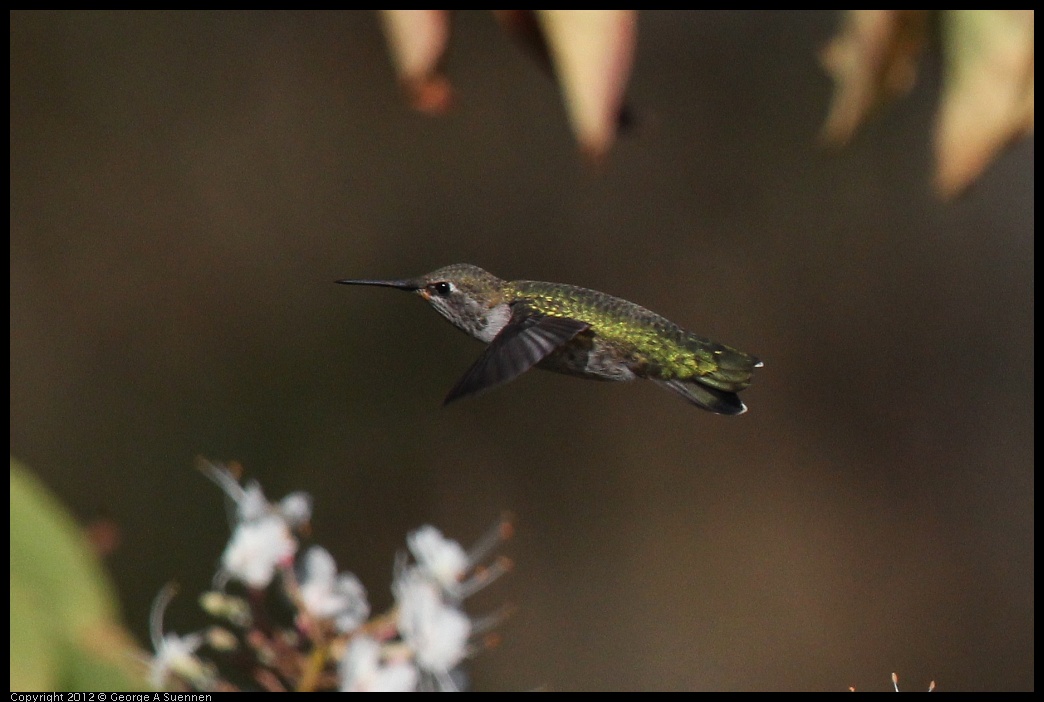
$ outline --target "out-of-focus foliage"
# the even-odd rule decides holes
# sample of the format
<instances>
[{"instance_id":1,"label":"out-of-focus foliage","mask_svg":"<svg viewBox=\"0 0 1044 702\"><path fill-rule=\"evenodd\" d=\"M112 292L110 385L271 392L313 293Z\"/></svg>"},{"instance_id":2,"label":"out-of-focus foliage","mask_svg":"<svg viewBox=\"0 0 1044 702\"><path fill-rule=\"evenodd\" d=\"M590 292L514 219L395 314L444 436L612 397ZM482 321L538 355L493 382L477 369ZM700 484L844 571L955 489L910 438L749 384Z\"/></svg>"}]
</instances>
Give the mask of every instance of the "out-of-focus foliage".
<instances>
[{"instance_id":1,"label":"out-of-focus foliage","mask_svg":"<svg viewBox=\"0 0 1044 702\"><path fill-rule=\"evenodd\" d=\"M82 532L60 504L29 471L12 459L10 470L10 617L10 686L13 691L70 690L142 690L147 686L133 670L136 648L117 619L115 598L108 578Z\"/></svg>"},{"instance_id":2,"label":"out-of-focus foliage","mask_svg":"<svg viewBox=\"0 0 1044 702\"><path fill-rule=\"evenodd\" d=\"M945 84L936 126L935 145L938 163L935 186L946 196L957 194L977 177L1001 150L1014 140L1032 133L1034 120L1034 12L1030 10L963 10L943 13L943 35L946 64Z\"/></svg>"},{"instance_id":3,"label":"out-of-focus foliage","mask_svg":"<svg viewBox=\"0 0 1044 702\"><path fill-rule=\"evenodd\" d=\"M614 139L626 86L633 61L636 38L636 12L629 10L544 10L535 11L566 105L572 128L585 153L592 158L599 158L608 151Z\"/></svg>"},{"instance_id":4,"label":"out-of-focus foliage","mask_svg":"<svg viewBox=\"0 0 1044 702\"><path fill-rule=\"evenodd\" d=\"M847 143L870 113L883 103L908 92L915 84L917 63L924 48L927 11L913 10L865 10L846 12L842 28L837 35L822 51L821 58L824 67L835 81L834 99L820 136L828 143L840 145Z\"/></svg>"},{"instance_id":5,"label":"out-of-focus foliage","mask_svg":"<svg viewBox=\"0 0 1044 702\"><path fill-rule=\"evenodd\" d=\"M428 114L437 114L447 111L452 101L452 89L442 70L443 57L448 44L449 32L449 16L446 10L382 10L379 14L399 79L413 107Z\"/></svg>"},{"instance_id":6,"label":"out-of-focus foliage","mask_svg":"<svg viewBox=\"0 0 1044 702\"><path fill-rule=\"evenodd\" d=\"M539 62L550 65L560 85L573 131L584 153L595 160L607 153L615 137L625 90L632 66L636 40L636 10L579 11L575 10L496 10L501 25L521 42L534 48ZM451 89L442 69L442 60L448 43L449 11L433 10L385 10L380 13L396 70L413 106L422 111L434 114L443 112L450 105Z\"/></svg>"},{"instance_id":7,"label":"out-of-focus foliage","mask_svg":"<svg viewBox=\"0 0 1044 702\"><path fill-rule=\"evenodd\" d=\"M822 62L835 81L835 95L822 134L826 143L845 145L877 106L909 91L915 84L917 65L926 44L930 19L938 17L944 62L943 89L935 129L936 172L935 185L941 197L954 197L971 184L1007 144L1032 132L1034 116L1034 14L1032 10L960 10L936 12L904 10L855 10L846 13L841 31L822 52Z\"/></svg>"},{"instance_id":8,"label":"out-of-focus foliage","mask_svg":"<svg viewBox=\"0 0 1044 702\"><path fill-rule=\"evenodd\" d=\"M936 170L935 185L941 197L953 197L967 188L1007 144L1032 132L1034 115L1033 10L961 10L934 12L919 10L854 10L845 12L841 29L821 54L823 65L835 82L835 94L821 135L826 144L846 145L877 107L910 91L916 82L917 67L926 46L931 21L938 17L945 69L943 92L935 129ZM619 124L624 93L633 62L638 13L630 10L582 11L541 11L499 10L496 17L509 32L525 44L535 48L538 61L552 68L562 90L572 128L585 154L598 159L610 150ZM449 39L450 17L447 10L387 10L380 13L396 70L414 108L433 114L444 112L451 103L452 89L441 68Z\"/></svg>"}]
</instances>

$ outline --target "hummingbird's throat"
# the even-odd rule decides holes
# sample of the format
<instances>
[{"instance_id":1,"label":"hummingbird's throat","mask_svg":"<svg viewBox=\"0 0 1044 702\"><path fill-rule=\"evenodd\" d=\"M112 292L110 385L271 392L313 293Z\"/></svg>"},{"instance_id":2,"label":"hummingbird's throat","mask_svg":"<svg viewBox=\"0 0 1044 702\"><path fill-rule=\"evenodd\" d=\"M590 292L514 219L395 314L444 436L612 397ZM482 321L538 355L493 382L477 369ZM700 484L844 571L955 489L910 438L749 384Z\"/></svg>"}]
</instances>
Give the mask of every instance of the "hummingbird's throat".
<instances>
[{"instance_id":1,"label":"hummingbird's throat","mask_svg":"<svg viewBox=\"0 0 1044 702\"><path fill-rule=\"evenodd\" d=\"M471 298L458 298L452 301L432 296L425 298L437 311L455 326L471 336L489 344L508 323L511 317L511 311L509 305L503 303L490 308Z\"/></svg>"}]
</instances>

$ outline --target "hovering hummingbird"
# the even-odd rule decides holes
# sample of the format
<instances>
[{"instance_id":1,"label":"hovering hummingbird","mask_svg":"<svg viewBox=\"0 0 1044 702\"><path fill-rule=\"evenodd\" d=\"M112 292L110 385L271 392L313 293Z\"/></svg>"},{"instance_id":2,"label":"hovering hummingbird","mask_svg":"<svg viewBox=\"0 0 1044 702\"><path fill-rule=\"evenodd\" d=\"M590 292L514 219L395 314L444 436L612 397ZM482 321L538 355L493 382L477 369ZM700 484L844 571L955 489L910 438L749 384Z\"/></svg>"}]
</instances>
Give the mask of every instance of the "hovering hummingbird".
<instances>
[{"instance_id":1,"label":"hovering hummingbird","mask_svg":"<svg viewBox=\"0 0 1044 702\"><path fill-rule=\"evenodd\" d=\"M763 365L757 358L687 331L663 317L632 302L597 291L565 284L531 281L504 281L471 264L454 264L416 278L393 280L348 279L335 281L341 284L391 287L418 294L455 326L488 345L484 352L450 391L443 404L505 384L533 367L597 380L624 381L648 378L706 410L725 415L739 415L747 410L736 393L750 385L753 369Z\"/></svg>"}]
</instances>

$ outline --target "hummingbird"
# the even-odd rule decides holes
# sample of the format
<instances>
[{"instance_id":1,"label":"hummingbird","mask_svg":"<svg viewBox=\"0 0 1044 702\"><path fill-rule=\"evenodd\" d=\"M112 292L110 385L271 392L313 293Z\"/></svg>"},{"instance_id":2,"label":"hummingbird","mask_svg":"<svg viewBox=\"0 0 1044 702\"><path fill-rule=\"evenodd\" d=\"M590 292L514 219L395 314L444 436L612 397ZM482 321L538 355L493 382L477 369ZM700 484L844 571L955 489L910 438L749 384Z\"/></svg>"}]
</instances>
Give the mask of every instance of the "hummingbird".
<instances>
[{"instance_id":1,"label":"hummingbird","mask_svg":"<svg viewBox=\"0 0 1044 702\"><path fill-rule=\"evenodd\" d=\"M584 378L609 381L651 380L707 411L725 415L739 415L747 410L737 393L750 385L753 369L764 365L754 356L689 332L665 318L630 301L593 290L566 284L532 281L505 281L472 264L453 264L415 278L379 280L349 279L334 281L340 284L390 287L418 294L456 327L489 345L450 391L444 404L503 385L533 367Z\"/></svg>"}]
</instances>

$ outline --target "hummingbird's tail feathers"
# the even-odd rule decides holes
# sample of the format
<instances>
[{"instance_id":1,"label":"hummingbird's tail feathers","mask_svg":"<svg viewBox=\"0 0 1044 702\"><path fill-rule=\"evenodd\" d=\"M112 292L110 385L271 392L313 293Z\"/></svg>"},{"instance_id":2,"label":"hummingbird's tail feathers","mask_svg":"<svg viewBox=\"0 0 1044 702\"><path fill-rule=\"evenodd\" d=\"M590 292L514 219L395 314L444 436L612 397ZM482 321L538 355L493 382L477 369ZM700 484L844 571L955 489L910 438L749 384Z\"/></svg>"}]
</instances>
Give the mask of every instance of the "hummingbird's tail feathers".
<instances>
[{"instance_id":1,"label":"hummingbird's tail feathers","mask_svg":"<svg viewBox=\"0 0 1044 702\"><path fill-rule=\"evenodd\" d=\"M762 362L757 358L733 349L719 345L715 345L713 360L715 364L714 371L698 376L700 383L718 390L734 393L744 389L751 384L754 369L763 366Z\"/></svg>"},{"instance_id":2,"label":"hummingbird's tail feathers","mask_svg":"<svg viewBox=\"0 0 1044 702\"><path fill-rule=\"evenodd\" d=\"M464 397L482 392L512 380L531 368L561 346L589 327L587 323L571 319L528 314L523 310L516 310L511 320L490 343L480 357L451 390L444 401L444 405Z\"/></svg>"},{"instance_id":3,"label":"hummingbird's tail feathers","mask_svg":"<svg viewBox=\"0 0 1044 702\"><path fill-rule=\"evenodd\" d=\"M673 379L671 380L655 380L659 385L680 395L690 402L705 410L724 415L738 415L748 411L736 393L716 389L696 382Z\"/></svg>"}]
</instances>

